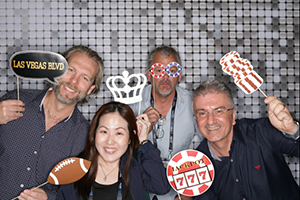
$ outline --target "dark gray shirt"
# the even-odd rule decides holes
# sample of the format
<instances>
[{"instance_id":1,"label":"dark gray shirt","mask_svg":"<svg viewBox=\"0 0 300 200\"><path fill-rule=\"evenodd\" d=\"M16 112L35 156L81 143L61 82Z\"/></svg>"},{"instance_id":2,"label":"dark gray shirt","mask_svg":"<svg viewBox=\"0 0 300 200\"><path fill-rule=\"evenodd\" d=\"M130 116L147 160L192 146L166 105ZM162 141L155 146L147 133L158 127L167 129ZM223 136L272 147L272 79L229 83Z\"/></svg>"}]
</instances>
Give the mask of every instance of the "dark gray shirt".
<instances>
[{"instance_id":1,"label":"dark gray shirt","mask_svg":"<svg viewBox=\"0 0 300 200\"><path fill-rule=\"evenodd\" d=\"M52 168L59 162L67 157L76 156L83 150L88 130L89 124L76 106L70 116L57 124L47 131L45 131L45 117L42 102L47 90L43 91L37 90L20 90L19 94L20 98L25 104L25 109L23 117L0 126L0 199L3 200L11 199L19 195L25 189L30 189L39 185L47 181L48 176ZM49 183L42 187L47 193L49 199L55 199L57 188ZM14 90L1 97L0 101L11 99L17 99L17 91Z\"/></svg>"}]
</instances>

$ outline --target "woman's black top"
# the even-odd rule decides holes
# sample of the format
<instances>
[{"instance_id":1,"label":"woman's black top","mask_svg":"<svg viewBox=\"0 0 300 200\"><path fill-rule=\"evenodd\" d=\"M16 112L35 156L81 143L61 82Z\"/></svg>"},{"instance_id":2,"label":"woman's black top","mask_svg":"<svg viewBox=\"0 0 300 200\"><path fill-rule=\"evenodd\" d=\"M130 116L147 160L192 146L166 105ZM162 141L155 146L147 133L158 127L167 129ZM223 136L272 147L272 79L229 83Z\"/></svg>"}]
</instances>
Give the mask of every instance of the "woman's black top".
<instances>
[{"instance_id":1,"label":"woman's black top","mask_svg":"<svg viewBox=\"0 0 300 200\"><path fill-rule=\"evenodd\" d=\"M119 188L119 183L121 180L122 188L122 200L133 200L133 198L129 190L127 196L125 199L126 192L126 188L125 183L122 178L118 180L119 181L111 185L103 185L96 182L94 183L93 188L93 200L117 200L117 196Z\"/></svg>"}]
</instances>

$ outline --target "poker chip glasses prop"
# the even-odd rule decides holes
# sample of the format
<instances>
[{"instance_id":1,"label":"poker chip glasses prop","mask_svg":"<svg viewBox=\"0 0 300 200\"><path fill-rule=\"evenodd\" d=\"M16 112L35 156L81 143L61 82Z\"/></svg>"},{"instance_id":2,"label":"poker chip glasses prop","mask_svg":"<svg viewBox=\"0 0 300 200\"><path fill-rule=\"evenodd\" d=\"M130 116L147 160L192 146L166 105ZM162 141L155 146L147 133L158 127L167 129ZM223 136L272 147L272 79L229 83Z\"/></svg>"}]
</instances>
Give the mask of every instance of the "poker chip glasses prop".
<instances>
[{"instance_id":1,"label":"poker chip glasses prop","mask_svg":"<svg viewBox=\"0 0 300 200\"><path fill-rule=\"evenodd\" d=\"M150 74L155 78L160 78L164 76L166 72L170 77L178 77L182 70L181 66L178 63L174 62L170 62L166 67L162 64L158 63L153 64L149 70Z\"/></svg>"}]
</instances>

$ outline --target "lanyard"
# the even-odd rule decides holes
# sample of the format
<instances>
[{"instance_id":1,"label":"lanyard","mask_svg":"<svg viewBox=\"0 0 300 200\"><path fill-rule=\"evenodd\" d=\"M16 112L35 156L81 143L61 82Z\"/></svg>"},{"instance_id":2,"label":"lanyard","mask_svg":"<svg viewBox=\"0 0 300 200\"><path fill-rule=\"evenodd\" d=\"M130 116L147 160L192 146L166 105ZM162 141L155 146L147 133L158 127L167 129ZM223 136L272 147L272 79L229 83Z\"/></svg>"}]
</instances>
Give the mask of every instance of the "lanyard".
<instances>
[{"instance_id":1,"label":"lanyard","mask_svg":"<svg viewBox=\"0 0 300 200\"><path fill-rule=\"evenodd\" d=\"M175 111L177 96L177 92L175 89L175 95L173 100L171 113L170 130L169 147L169 155L168 160L172 159L171 158L171 154L173 150L174 131L174 125ZM157 147L157 142L156 135L154 129L153 130L153 136L154 146ZM154 106L154 98L153 100L152 91L151 93L151 97L150 101L153 108Z\"/></svg>"},{"instance_id":2,"label":"lanyard","mask_svg":"<svg viewBox=\"0 0 300 200\"><path fill-rule=\"evenodd\" d=\"M119 171L119 175L118 184L119 182L118 187L117 200L122 200L122 179L121 181L122 177L122 176L120 172Z\"/></svg>"}]
</instances>

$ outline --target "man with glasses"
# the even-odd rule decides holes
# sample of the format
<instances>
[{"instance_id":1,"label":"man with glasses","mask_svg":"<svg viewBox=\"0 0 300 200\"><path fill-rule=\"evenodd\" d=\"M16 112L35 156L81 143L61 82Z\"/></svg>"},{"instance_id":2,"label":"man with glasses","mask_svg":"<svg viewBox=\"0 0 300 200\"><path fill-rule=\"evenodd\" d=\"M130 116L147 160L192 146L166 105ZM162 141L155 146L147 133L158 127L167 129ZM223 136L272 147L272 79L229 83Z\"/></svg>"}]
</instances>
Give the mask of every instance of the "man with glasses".
<instances>
[{"instance_id":1,"label":"man with glasses","mask_svg":"<svg viewBox=\"0 0 300 200\"><path fill-rule=\"evenodd\" d=\"M202 139L203 137L197 129L195 120L193 116L192 105L192 93L177 86L182 77L182 66L180 57L178 53L174 48L166 46L162 46L152 50L148 56L147 65L147 77L151 84L145 87L142 94L143 100L141 103L141 111L147 114L151 123L153 124L153 128L148 137L161 152L161 156L166 166L172 156L182 150L189 148L195 134L196 134ZM157 196L158 199L169 200L173 200L176 195L176 191L172 190L167 194L162 196ZM139 103L130 105L136 115L138 115Z\"/></svg>"},{"instance_id":2,"label":"man with glasses","mask_svg":"<svg viewBox=\"0 0 300 200\"><path fill-rule=\"evenodd\" d=\"M235 120L236 116L232 95L230 90L223 82L216 80L202 82L198 88L193 92L193 108L197 123L197 127L205 138L196 149L207 155L213 163L215 170L215 174L214 181L211 187L203 194L193 198L198 200L229 199L233 200L238 199L299 199L299 188L291 173L289 168L285 161L283 154L299 157L299 127L298 122L295 122L289 112L288 108L274 96L270 96L265 99L265 103L269 104L268 111L268 117L257 119L247 119Z\"/></svg>"}]
</instances>

